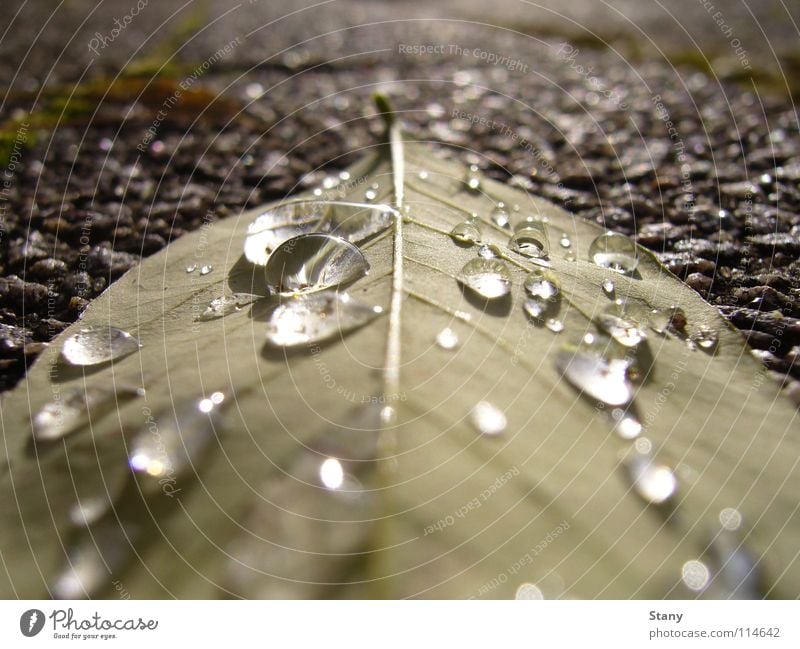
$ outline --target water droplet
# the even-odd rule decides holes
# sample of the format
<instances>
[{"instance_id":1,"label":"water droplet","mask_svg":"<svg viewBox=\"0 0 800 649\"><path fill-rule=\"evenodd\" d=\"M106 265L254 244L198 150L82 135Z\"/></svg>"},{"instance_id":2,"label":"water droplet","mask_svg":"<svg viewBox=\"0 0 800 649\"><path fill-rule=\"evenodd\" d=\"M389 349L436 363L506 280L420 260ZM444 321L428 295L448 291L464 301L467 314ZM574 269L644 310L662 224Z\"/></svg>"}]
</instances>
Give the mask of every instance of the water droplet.
<instances>
[{"instance_id":1,"label":"water droplet","mask_svg":"<svg viewBox=\"0 0 800 649\"><path fill-rule=\"evenodd\" d=\"M502 253L496 245L492 244L481 244L478 249L478 256L485 259L493 259L502 257Z\"/></svg>"},{"instance_id":2,"label":"water droplet","mask_svg":"<svg viewBox=\"0 0 800 649\"><path fill-rule=\"evenodd\" d=\"M563 375L574 387L592 397L609 405L620 406L627 404L633 398L633 388L628 375L631 362L628 358L615 356L611 341L599 337L587 336L579 346L566 345L557 354L555 358L556 366Z\"/></svg>"},{"instance_id":3,"label":"water droplet","mask_svg":"<svg viewBox=\"0 0 800 649\"><path fill-rule=\"evenodd\" d=\"M481 401L471 410L471 421L480 433L492 436L500 434L504 432L507 426L507 419L505 414L495 406L486 401Z\"/></svg>"},{"instance_id":4,"label":"water droplet","mask_svg":"<svg viewBox=\"0 0 800 649\"><path fill-rule=\"evenodd\" d=\"M589 257L596 265L624 274L633 274L638 264L638 257L635 243L630 238L618 233L609 232L599 236L591 243L589 250Z\"/></svg>"},{"instance_id":5,"label":"water droplet","mask_svg":"<svg viewBox=\"0 0 800 649\"><path fill-rule=\"evenodd\" d=\"M623 316L618 315L614 312L607 312L598 315L595 320L598 327L623 346L628 347L636 347L642 343L647 337L645 332L636 321ZM609 308L616 310L616 305L613 305Z\"/></svg>"},{"instance_id":6,"label":"water droplet","mask_svg":"<svg viewBox=\"0 0 800 649\"><path fill-rule=\"evenodd\" d=\"M686 587L693 591L701 591L705 589L709 582L710 574L708 567L702 561L696 560L689 560L682 566L681 577Z\"/></svg>"},{"instance_id":7,"label":"water droplet","mask_svg":"<svg viewBox=\"0 0 800 649\"><path fill-rule=\"evenodd\" d=\"M340 488L344 482L345 473L340 461L335 458L328 458L321 463L319 473L320 479L322 483L327 489L336 490Z\"/></svg>"},{"instance_id":8,"label":"water droplet","mask_svg":"<svg viewBox=\"0 0 800 649\"><path fill-rule=\"evenodd\" d=\"M84 366L100 364L125 357L139 350L140 344L138 340L127 332L115 327L98 325L82 326L78 332L68 337L61 348L61 356L63 360L72 365Z\"/></svg>"},{"instance_id":9,"label":"water droplet","mask_svg":"<svg viewBox=\"0 0 800 649\"><path fill-rule=\"evenodd\" d=\"M492 211L490 215L491 220L498 226L502 228L510 228L510 217L504 203L499 202Z\"/></svg>"},{"instance_id":10,"label":"water droplet","mask_svg":"<svg viewBox=\"0 0 800 649\"><path fill-rule=\"evenodd\" d=\"M537 298L528 298L523 302L523 307L525 311L532 319L537 320L541 319L549 304Z\"/></svg>"},{"instance_id":11,"label":"water droplet","mask_svg":"<svg viewBox=\"0 0 800 649\"><path fill-rule=\"evenodd\" d=\"M476 192L480 189L481 183L478 166L473 164L469 166L466 172L464 182L465 186L469 191Z\"/></svg>"},{"instance_id":12,"label":"water droplet","mask_svg":"<svg viewBox=\"0 0 800 649\"><path fill-rule=\"evenodd\" d=\"M261 298L260 296L244 293L235 293L228 295L213 299L202 313L198 316L198 320L203 321L207 321L217 319L238 311L243 307Z\"/></svg>"},{"instance_id":13,"label":"water droplet","mask_svg":"<svg viewBox=\"0 0 800 649\"><path fill-rule=\"evenodd\" d=\"M720 523L724 529L731 531L737 530L741 527L742 521L742 515L737 509L728 507L720 511L719 518Z\"/></svg>"},{"instance_id":14,"label":"water droplet","mask_svg":"<svg viewBox=\"0 0 800 649\"><path fill-rule=\"evenodd\" d=\"M63 438L83 427L90 419L96 423L100 417L116 409L124 403L134 398L144 395L144 390L139 388L117 387L109 388L92 386L84 388L71 388L58 393L58 398L44 405L32 419L33 437L38 441L49 441Z\"/></svg>"},{"instance_id":15,"label":"water droplet","mask_svg":"<svg viewBox=\"0 0 800 649\"><path fill-rule=\"evenodd\" d=\"M204 265L200 267L200 275L204 276L212 272L213 270L213 266L211 265Z\"/></svg>"},{"instance_id":16,"label":"water droplet","mask_svg":"<svg viewBox=\"0 0 800 649\"><path fill-rule=\"evenodd\" d=\"M527 294L533 297L549 301L557 301L560 297L560 284L555 274L551 272L543 270L535 269L529 273L524 282L524 288Z\"/></svg>"},{"instance_id":17,"label":"water droplet","mask_svg":"<svg viewBox=\"0 0 800 649\"><path fill-rule=\"evenodd\" d=\"M717 332L707 327L702 327L689 336L689 343L707 352L714 352L718 344L719 337Z\"/></svg>"},{"instance_id":18,"label":"water droplet","mask_svg":"<svg viewBox=\"0 0 800 649\"><path fill-rule=\"evenodd\" d=\"M650 457L637 453L627 461L625 466L633 487L637 494L648 503L658 505L666 503L674 496L677 488L677 480L672 470L664 465L655 464Z\"/></svg>"},{"instance_id":19,"label":"water droplet","mask_svg":"<svg viewBox=\"0 0 800 649\"><path fill-rule=\"evenodd\" d=\"M429 177L429 173L424 170L420 170L418 174L419 179L423 180L423 181L428 179Z\"/></svg>"},{"instance_id":20,"label":"water droplet","mask_svg":"<svg viewBox=\"0 0 800 649\"><path fill-rule=\"evenodd\" d=\"M439 332L436 337L436 342L439 347L446 350L453 350L459 345L459 339L457 334L455 331L448 327Z\"/></svg>"},{"instance_id":21,"label":"water droplet","mask_svg":"<svg viewBox=\"0 0 800 649\"><path fill-rule=\"evenodd\" d=\"M219 407L225 396L219 391L206 398L190 400L167 408L157 415L149 417L142 428L134 437L131 443L129 455L129 466L136 472L156 479L177 477L191 469L220 427ZM152 487L160 487L161 483L155 480Z\"/></svg>"},{"instance_id":22,"label":"water droplet","mask_svg":"<svg viewBox=\"0 0 800 649\"><path fill-rule=\"evenodd\" d=\"M609 297L613 297L615 293L615 287L614 282L609 279L605 279L602 284L602 289L605 294Z\"/></svg>"},{"instance_id":23,"label":"water droplet","mask_svg":"<svg viewBox=\"0 0 800 649\"><path fill-rule=\"evenodd\" d=\"M364 196L366 201L372 201L376 200L377 196L377 191L371 188L368 188L365 192Z\"/></svg>"},{"instance_id":24,"label":"water droplet","mask_svg":"<svg viewBox=\"0 0 800 649\"><path fill-rule=\"evenodd\" d=\"M481 238L481 233L478 224L473 219L469 219L454 226L450 234L453 239L459 243L472 245L478 243Z\"/></svg>"},{"instance_id":25,"label":"water droplet","mask_svg":"<svg viewBox=\"0 0 800 649\"><path fill-rule=\"evenodd\" d=\"M546 328L555 333L561 333L564 329L564 325L562 321L553 318L549 318L545 323Z\"/></svg>"},{"instance_id":26,"label":"water droplet","mask_svg":"<svg viewBox=\"0 0 800 649\"><path fill-rule=\"evenodd\" d=\"M278 205L261 214L249 225L244 245L244 254L248 261L257 265L265 265L273 250L286 241L304 233L319 232L333 234L352 243L358 243L390 227L395 217L395 212L386 205L337 201L295 201Z\"/></svg>"},{"instance_id":27,"label":"water droplet","mask_svg":"<svg viewBox=\"0 0 800 649\"><path fill-rule=\"evenodd\" d=\"M340 179L335 176L328 176L323 179L322 184L323 189L328 190L336 188L340 183Z\"/></svg>"},{"instance_id":28,"label":"water droplet","mask_svg":"<svg viewBox=\"0 0 800 649\"><path fill-rule=\"evenodd\" d=\"M197 269L197 265L195 264L191 264L185 268L186 273L189 274L193 273Z\"/></svg>"},{"instance_id":29,"label":"water droplet","mask_svg":"<svg viewBox=\"0 0 800 649\"><path fill-rule=\"evenodd\" d=\"M278 292L286 294L317 291L352 282L367 274L369 266L363 254L355 245L343 239L322 233L301 234L283 243L274 250L267 263L265 271L266 280L269 286Z\"/></svg>"},{"instance_id":30,"label":"water droplet","mask_svg":"<svg viewBox=\"0 0 800 649\"><path fill-rule=\"evenodd\" d=\"M612 411L611 416L615 423L614 430L621 438L629 440L637 438L641 434L643 427L636 417L620 408L616 408Z\"/></svg>"},{"instance_id":31,"label":"water droplet","mask_svg":"<svg viewBox=\"0 0 800 649\"><path fill-rule=\"evenodd\" d=\"M652 442L648 438L644 437L640 437L635 440L634 445L635 450L639 453L643 455L649 455L652 451Z\"/></svg>"},{"instance_id":32,"label":"water droplet","mask_svg":"<svg viewBox=\"0 0 800 649\"><path fill-rule=\"evenodd\" d=\"M574 252L570 250L565 254L564 258L567 262L568 261L572 262L576 260L576 257Z\"/></svg>"},{"instance_id":33,"label":"water droplet","mask_svg":"<svg viewBox=\"0 0 800 649\"><path fill-rule=\"evenodd\" d=\"M563 233L560 238L559 242L562 248L563 248L567 249L571 247L572 243L569 237L566 233Z\"/></svg>"},{"instance_id":34,"label":"water droplet","mask_svg":"<svg viewBox=\"0 0 800 649\"><path fill-rule=\"evenodd\" d=\"M515 600L543 600L545 599L541 589L534 584L530 583L523 583L518 588L515 595Z\"/></svg>"},{"instance_id":35,"label":"water droplet","mask_svg":"<svg viewBox=\"0 0 800 649\"><path fill-rule=\"evenodd\" d=\"M649 312L647 318L648 323L651 329L660 334L664 334L671 328L680 331L685 328L686 321L686 317L683 311L680 307L674 306L666 309L654 309Z\"/></svg>"},{"instance_id":36,"label":"water droplet","mask_svg":"<svg viewBox=\"0 0 800 649\"><path fill-rule=\"evenodd\" d=\"M375 306L371 306L352 298L348 294L329 291L293 297L274 309L270 315L267 326L267 343L276 346L297 346L325 340L348 332L366 324L382 313L382 308Z\"/></svg>"},{"instance_id":37,"label":"water droplet","mask_svg":"<svg viewBox=\"0 0 800 649\"><path fill-rule=\"evenodd\" d=\"M526 257L537 258L546 258L549 253L549 246L548 239L544 223L540 222L536 222L527 227L517 230L508 243L508 248Z\"/></svg>"},{"instance_id":38,"label":"water droplet","mask_svg":"<svg viewBox=\"0 0 800 649\"><path fill-rule=\"evenodd\" d=\"M488 299L494 299L503 297L509 294L512 285L511 274L507 266L503 261L496 259L487 259L479 257L468 262L462 269L457 279L461 283L482 297Z\"/></svg>"}]
</instances>

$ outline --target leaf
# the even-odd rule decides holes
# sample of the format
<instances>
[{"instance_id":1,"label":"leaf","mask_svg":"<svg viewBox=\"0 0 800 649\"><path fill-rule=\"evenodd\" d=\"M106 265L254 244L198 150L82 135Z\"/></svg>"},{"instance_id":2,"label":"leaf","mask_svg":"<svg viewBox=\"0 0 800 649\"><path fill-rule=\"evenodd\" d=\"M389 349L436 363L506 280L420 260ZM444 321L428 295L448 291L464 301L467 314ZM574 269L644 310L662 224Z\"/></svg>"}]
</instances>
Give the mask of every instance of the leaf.
<instances>
[{"instance_id":1,"label":"leaf","mask_svg":"<svg viewBox=\"0 0 800 649\"><path fill-rule=\"evenodd\" d=\"M335 200L362 205L367 187L402 215L372 228L373 220L358 220L353 228L371 272L335 293L269 297L263 269L242 256L248 226L265 208L208 225L140 263L89 306L82 321L66 330L32 368L25 382L2 399L3 460L0 499L1 594L6 597L85 596L114 597L122 589L133 597L515 597L646 598L701 596L798 596L797 414L719 314L639 247L637 271L628 277L589 260L590 246L604 231L540 199L484 178L427 143L402 142L394 122L388 140L350 170ZM140 351L97 367L71 368L58 359L62 341L87 325L119 327L142 343ZM58 441L32 441L31 420L41 408L76 390L107 397L85 414L89 422ZM448 232L474 215L466 234L477 228L485 246L480 253L507 265L512 291L499 299L481 299L461 272L478 255L468 236L453 240ZM279 316L293 318L300 334L310 312L326 314L325 340L287 347L267 332ZM651 310L680 306L673 328L632 346ZM514 222L536 223L516 253L507 248L511 232L491 219L498 200ZM611 380L620 411L597 401ZM305 220L299 230L289 226L270 246L310 230ZM201 318L211 302L235 293L257 301L230 298ZM612 237L600 252L613 255L620 242ZM546 230L549 257L533 234ZM579 392L586 371L599 382ZM214 267L207 275L185 270L197 264ZM336 234L337 222L311 227ZM613 297L628 300L614 314ZM585 334L596 338L585 356ZM129 398L141 386L146 396Z\"/></svg>"}]
</instances>

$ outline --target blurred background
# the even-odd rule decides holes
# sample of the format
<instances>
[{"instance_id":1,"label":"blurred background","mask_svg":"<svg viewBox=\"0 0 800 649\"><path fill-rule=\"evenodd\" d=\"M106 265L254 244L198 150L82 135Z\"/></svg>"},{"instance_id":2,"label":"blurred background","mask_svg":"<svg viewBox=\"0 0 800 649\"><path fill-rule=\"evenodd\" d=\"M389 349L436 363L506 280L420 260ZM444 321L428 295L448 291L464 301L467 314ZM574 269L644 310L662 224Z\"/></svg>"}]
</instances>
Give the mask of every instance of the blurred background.
<instances>
[{"instance_id":1,"label":"blurred background","mask_svg":"<svg viewBox=\"0 0 800 649\"><path fill-rule=\"evenodd\" d=\"M453 146L456 155L480 166L492 177L527 188L582 217L634 236L745 333L755 351L800 404L800 308L800 155L797 114L800 5L780 1L708 0L540 0L449 1L305 0L106 0L99 3L5 0L0 27L0 389L11 388L52 337L80 315L86 304L136 263L199 225L296 192L354 161L379 129L370 95L379 90L389 95L413 136Z\"/></svg>"}]
</instances>

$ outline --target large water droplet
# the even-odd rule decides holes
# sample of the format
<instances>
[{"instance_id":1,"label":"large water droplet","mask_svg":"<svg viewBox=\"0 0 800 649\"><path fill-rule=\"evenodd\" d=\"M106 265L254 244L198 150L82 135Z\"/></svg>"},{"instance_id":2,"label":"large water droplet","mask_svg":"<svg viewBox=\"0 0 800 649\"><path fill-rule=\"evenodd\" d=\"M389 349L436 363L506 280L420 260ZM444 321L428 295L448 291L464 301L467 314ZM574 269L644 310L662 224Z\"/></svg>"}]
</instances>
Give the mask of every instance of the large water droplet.
<instances>
[{"instance_id":1,"label":"large water droplet","mask_svg":"<svg viewBox=\"0 0 800 649\"><path fill-rule=\"evenodd\" d=\"M198 316L198 320L203 321L207 321L217 319L238 311L243 307L248 305L259 299L261 296L245 293L236 293L213 299L202 313Z\"/></svg>"},{"instance_id":2,"label":"large water droplet","mask_svg":"<svg viewBox=\"0 0 800 649\"><path fill-rule=\"evenodd\" d=\"M677 480L672 470L664 465L657 464L648 456L637 453L626 462L625 467L634 490L642 499L651 504L659 505L668 502L674 495L677 489Z\"/></svg>"},{"instance_id":3,"label":"large water droplet","mask_svg":"<svg viewBox=\"0 0 800 649\"><path fill-rule=\"evenodd\" d=\"M436 337L436 342L439 347L446 350L453 350L459 345L459 339L457 333L452 329L448 327L439 332Z\"/></svg>"},{"instance_id":4,"label":"large water droplet","mask_svg":"<svg viewBox=\"0 0 800 649\"><path fill-rule=\"evenodd\" d=\"M624 274L633 274L638 264L638 256L635 243L629 238L619 233L609 232L599 236L591 243L589 250L589 257L596 265Z\"/></svg>"},{"instance_id":5,"label":"large water droplet","mask_svg":"<svg viewBox=\"0 0 800 649\"><path fill-rule=\"evenodd\" d=\"M343 239L322 233L313 233L300 235L283 243L274 250L266 265L265 274L268 285L276 291L285 294L318 291L353 282L367 274L369 266L363 254L355 245Z\"/></svg>"},{"instance_id":6,"label":"large water droplet","mask_svg":"<svg viewBox=\"0 0 800 649\"><path fill-rule=\"evenodd\" d=\"M537 221L521 229L517 230L508 243L508 248L526 257L537 258L546 258L549 253L549 244L545 224Z\"/></svg>"},{"instance_id":7,"label":"large water droplet","mask_svg":"<svg viewBox=\"0 0 800 649\"><path fill-rule=\"evenodd\" d=\"M555 365L563 375L574 387L592 397L609 405L620 406L627 404L633 398L633 388L628 375L632 361L615 353L612 342L605 339L589 336L579 346L567 345L558 352L555 358Z\"/></svg>"},{"instance_id":8,"label":"large water droplet","mask_svg":"<svg viewBox=\"0 0 800 649\"><path fill-rule=\"evenodd\" d=\"M206 398L190 400L167 408L159 414L149 417L142 429L135 435L131 443L129 454L129 465L135 472L160 480L167 477L173 480L192 468L215 434L219 432L220 422L219 410L224 398L223 392L215 392ZM154 487L162 483L155 481ZM174 482L165 483L174 486Z\"/></svg>"},{"instance_id":9,"label":"large water droplet","mask_svg":"<svg viewBox=\"0 0 800 649\"><path fill-rule=\"evenodd\" d=\"M450 234L453 239L459 243L472 245L478 243L481 239L481 232L478 224L474 219L469 219L454 226Z\"/></svg>"},{"instance_id":10,"label":"large water droplet","mask_svg":"<svg viewBox=\"0 0 800 649\"><path fill-rule=\"evenodd\" d=\"M690 335L689 339L689 343L707 352L712 353L716 350L718 344L719 338L718 332L708 327L702 327Z\"/></svg>"},{"instance_id":11,"label":"large water droplet","mask_svg":"<svg viewBox=\"0 0 800 649\"><path fill-rule=\"evenodd\" d=\"M470 415L472 423L480 433L491 436L500 434L505 431L507 424L507 419L503 411L487 401L480 401L472 410Z\"/></svg>"},{"instance_id":12,"label":"large water droplet","mask_svg":"<svg viewBox=\"0 0 800 649\"><path fill-rule=\"evenodd\" d=\"M270 345L288 347L302 345L325 340L348 332L366 324L382 313L382 308L375 306L371 306L352 298L348 294L329 291L293 297L275 308L270 315L267 326L267 341Z\"/></svg>"},{"instance_id":13,"label":"large water droplet","mask_svg":"<svg viewBox=\"0 0 800 649\"><path fill-rule=\"evenodd\" d=\"M263 213L250 224L244 246L245 257L253 264L265 265L271 254L282 243L301 234L315 232L333 234L355 244L390 227L395 217L395 211L389 206L377 204L336 201L294 201L278 205Z\"/></svg>"},{"instance_id":14,"label":"large water droplet","mask_svg":"<svg viewBox=\"0 0 800 649\"><path fill-rule=\"evenodd\" d=\"M58 393L58 397L43 406L32 419L33 436L38 441L49 441L59 439L80 429L91 420L96 423L102 416L116 409L124 403L136 397L144 395L144 389L124 387L109 388L94 386L84 388L70 388Z\"/></svg>"},{"instance_id":15,"label":"large water droplet","mask_svg":"<svg viewBox=\"0 0 800 649\"><path fill-rule=\"evenodd\" d=\"M468 262L462 269L458 277L459 282L482 297L488 299L494 299L503 297L509 294L512 285L511 274L505 262L495 259L476 258Z\"/></svg>"},{"instance_id":16,"label":"large water droplet","mask_svg":"<svg viewBox=\"0 0 800 649\"><path fill-rule=\"evenodd\" d=\"M139 341L129 333L115 327L99 325L82 326L78 332L67 338L62 347L61 354L62 359L72 365L84 366L100 364L113 360L118 360L139 350L140 346Z\"/></svg>"}]
</instances>

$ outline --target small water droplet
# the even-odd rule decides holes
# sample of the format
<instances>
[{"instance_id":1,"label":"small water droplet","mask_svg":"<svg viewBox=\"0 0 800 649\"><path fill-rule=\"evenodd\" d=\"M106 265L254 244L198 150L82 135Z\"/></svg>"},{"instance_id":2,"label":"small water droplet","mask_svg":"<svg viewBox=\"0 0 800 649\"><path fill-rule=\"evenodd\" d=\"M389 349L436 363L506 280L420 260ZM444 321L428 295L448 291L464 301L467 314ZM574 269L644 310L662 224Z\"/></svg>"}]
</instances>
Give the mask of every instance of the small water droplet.
<instances>
[{"instance_id":1,"label":"small water droplet","mask_svg":"<svg viewBox=\"0 0 800 649\"><path fill-rule=\"evenodd\" d=\"M129 466L136 472L154 479L152 488L160 487L160 479L166 477L174 478L190 470L220 428L219 406L225 398L221 392L202 399L194 399L168 407L148 420L132 440L129 455Z\"/></svg>"},{"instance_id":2,"label":"small water droplet","mask_svg":"<svg viewBox=\"0 0 800 649\"><path fill-rule=\"evenodd\" d=\"M561 333L564 329L564 325L562 321L552 318L548 318L545 323L546 328L555 333Z\"/></svg>"},{"instance_id":3,"label":"small water droplet","mask_svg":"<svg viewBox=\"0 0 800 649\"><path fill-rule=\"evenodd\" d=\"M571 250L565 254L564 259L567 261L574 262L576 259L575 253Z\"/></svg>"},{"instance_id":4,"label":"small water droplet","mask_svg":"<svg viewBox=\"0 0 800 649\"><path fill-rule=\"evenodd\" d=\"M609 405L620 406L627 404L633 398L633 387L629 379L630 360L623 356L621 357L614 355L611 341L597 336L589 335L578 346L566 345L558 352L555 358L556 366L563 375L574 387L592 397Z\"/></svg>"},{"instance_id":5,"label":"small water droplet","mask_svg":"<svg viewBox=\"0 0 800 649\"><path fill-rule=\"evenodd\" d=\"M605 279L602 284L602 289L605 294L609 297L613 298L615 291L615 287L614 282L609 279Z\"/></svg>"},{"instance_id":6,"label":"small water droplet","mask_svg":"<svg viewBox=\"0 0 800 649\"><path fill-rule=\"evenodd\" d=\"M277 292L291 294L318 291L353 282L367 274L369 266L363 254L355 245L341 238L321 233L312 233L299 235L279 245L270 256L266 266L265 273L267 284Z\"/></svg>"},{"instance_id":7,"label":"small water droplet","mask_svg":"<svg viewBox=\"0 0 800 649\"><path fill-rule=\"evenodd\" d=\"M453 350L459 345L459 339L457 333L451 328L447 327L439 332L436 337L436 342L439 347L446 350Z\"/></svg>"},{"instance_id":8,"label":"small water droplet","mask_svg":"<svg viewBox=\"0 0 800 649\"><path fill-rule=\"evenodd\" d=\"M635 243L629 238L619 233L608 232L595 238L589 249L589 258L597 265L623 274L630 275L635 271L638 264L638 256Z\"/></svg>"},{"instance_id":9,"label":"small water droplet","mask_svg":"<svg viewBox=\"0 0 800 649\"><path fill-rule=\"evenodd\" d=\"M323 179L322 184L323 189L328 190L336 188L340 183L340 179L335 176L328 176Z\"/></svg>"},{"instance_id":10,"label":"small water droplet","mask_svg":"<svg viewBox=\"0 0 800 649\"><path fill-rule=\"evenodd\" d=\"M259 299L260 296L244 293L236 293L213 299L202 313L198 316L198 320L203 321L207 321L217 319L238 311L243 307Z\"/></svg>"},{"instance_id":11,"label":"small water droplet","mask_svg":"<svg viewBox=\"0 0 800 649\"><path fill-rule=\"evenodd\" d=\"M720 511L719 518L720 523L724 529L731 531L737 530L741 527L742 521L742 515L737 509L728 507Z\"/></svg>"},{"instance_id":12,"label":"small water droplet","mask_svg":"<svg viewBox=\"0 0 800 649\"><path fill-rule=\"evenodd\" d=\"M63 360L72 365L84 366L100 364L125 357L139 350L140 344L138 340L127 332L115 327L98 325L82 326L78 332L68 337L61 348L61 356Z\"/></svg>"},{"instance_id":13,"label":"small water droplet","mask_svg":"<svg viewBox=\"0 0 800 649\"><path fill-rule=\"evenodd\" d=\"M504 432L507 426L507 419L505 414L495 406L486 401L481 401L471 410L471 421L480 433L491 436L498 435Z\"/></svg>"},{"instance_id":14,"label":"small water droplet","mask_svg":"<svg viewBox=\"0 0 800 649\"><path fill-rule=\"evenodd\" d=\"M512 285L511 274L507 266L503 261L496 259L488 259L480 257L467 262L462 269L457 279L462 284L482 297L488 299L494 299L503 297L509 294Z\"/></svg>"},{"instance_id":15,"label":"small water droplet","mask_svg":"<svg viewBox=\"0 0 800 649\"><path fill-rule=\"evenodd\" d=\"M607 311L598 315L595 320L598 327L623 346L634 348L641 344L647 337L646 333L635 320L616 314L617 306L613 305L609 308L613 311Z\"/></svg>"},{"instance_id":16,"label":"small water droplet","mask_svg":"<svg viewBox=\"0 0 800 649\"><path fill-rule=\"evenodd\" d=\"M213 266L211 265L204 265L200 267L200 271L199 271L201 276L207 275L213 271Z\"/></svg>"},{"instance_id":17,"label":"small water droplet","mask_svg":"<svg viewBox=\"0 0 800 649\"><path fill-rule=\"evenodd\" d=\"M562 234L559 241L561 247L567 249L571 247L572 243L569 237L566 233L562 233Z\"/></svg>"},{"instance_id":18,"label":"small water droplet","mask_svg":"<svg viewBox=\"0 0 800 649\"><path fill-rule=\"evenodd\" d=\"M366 201L372 201L376 200L377 196L377 191L371 188L368 188L365 192L364 196Z\"/></svg>"},{"instance_id":19,"label":"small water droplet","mask_svg":"<svg viewBox=\"0 0 800 649\"><path fill-rule=\"evenodd\" d=\"M647 320L651 329L657 333L662 334L666 333L670 329L674 329L681 332L685 327L686 323L686 317L683 311L680 307L674 306L666 309L653 309L648 313Z\"/></svg>"},{"instance_id":20,"label":"small water droplet","mask_svg":"<svg viewBox=\"0 0 800 649\"><path fill-rule=\"evenodd\" d=\"M534 584L530 583L523 583L518 588L515 595L515 600L543 600L545 599L541 589Z\"/></svg>"},{"instance_id":21,"label":"small water droplet","mask_svg":"<svg viewBox=\"0 0 800 649\"><path fill-rule=\"evenodd\" d=\"M196 271L197 267L197 265L195 264L191 264L185 268L186 274L190 274Z\"/></svg>"},{"instance_id":22,"label":"small water droplet","mask_svg":"<svg viewBox=\"0 0 800 649\"><path fill-rule=\"evenodd\" d=\"M549 253L549 244L545 225L541 222L536 222L527 227L517 230L508 242L508 248L526 257L537 258L546 258Z\"/></svg>"},{"instance_id":23,"label":"small water droplet","mask_svg":"<svg viewBox=\"0 0 800 649\"><path fill-rule=\"evenodd\" d=\"M481 234L479 226L474 220L468 219L454 226L450 233L451 237L458 243L472 245L478 243L481 238Z\"/></svg>"},{"instance_id":24,"label":"small water droplet","mask_svg":"<svg viewBox=\"0 0 800 649\"><path fill-rule=\"evenodd\" d=\"M481 244L478 249L478 256L485 259L493 259L502 257L502 253L496 245L492 244Z\"/></svg>"},{"instance_id":25,"label":"small water droplet","mask_svg":"<svg viewBox=\"0 0 800 649\"><path fill-rule=\"evenodd\" d=\"M473 164L469 166L466 172L464 182L465 186L469 191L476 192L480 189L481 183L478 166Z\"/></svg>"},{"instance_id":26,"label":"small water droplet","mask_svg":"<svg viewBox=\"0 0 800 649\"><path fill-rule=\"evenodd\" d=\"M419 179L423 180L423 181L428 179L429 177L429 173L424 170L420 170L418 174Z\"/></svg>"},{"instance_id":27,"label":"small water droplet","mask_svg":"<svg viewBox=\"0 0 800 649\"><path fill-rule=\"evenodd\" d=\"M510 217L504 203L499 202L492 211L490 215L491 220L498 226L502 228L510 228Z\"/></svg>"},{"instance_id":28,"label":"small water droplet","mask_svg":"<svg viewBox=\"0 0 800 649\"><path fill-rule=\"evenodd\" d=\"M641 434L643 427L636 417L620 408L616 408L611 412L611 416L615 424L613 429L619 437L629 440L637 438Z\"/></svg>"},{"instance_id":29,"label":"small water droplet","mask_svg":"<svg viewBox=\"0 0 800 649\"><path fill-rule=\"evenodd\" d=\"M320 480L325 487L330 490L337 490L343 485L345 476L344 470L341 463L338 459L330 457L323 461L320 466L319 472Z\"/></svg>"},{"instance_id":30,"label":"small water droplet","mask_svg":"<svg viewBox=\"0 0 800 649\"><path fill-rule=\"evenodd\" d=\"M706 327L702 327L689 336L689 343L707 352L714 352L717 347L719 339L718 333L710 328Z\"/></svg>"},{"instance_id":31,"label":"small water droplet","mask_svg":"<svg viewBox=\"0 0 800 649\"><path fill-rule=\"evenodd\" d=\"M366 324L383 312L379 306L370 306L351 297L347 294L328 291L297 296L288 300L274 309L270 315L267 325L267 343L276 346L297 346L325 340L349 332Z\"/></svg>"},{"instance_id":32,"label":"small water droplet","mask_svg":"<svg viewBox=\"0 0 800 649\"><path fill-rule=\"evenodd\" d=\"M658 505L668 502L674 495L677 489L677 480L672 470L666 466L654 463L650 457L637 453L628 460L625 466L633 487L637 494L648 503Z\"/></svg>"},{"instance_id":33,"label":"small water droplet","mask_svg":"<svg viewBox=\"0 0 800 649\"><path fill-rule=\"evenodd\" d=\"M70 388L59 393L58 398L44 405L32 419L33 437L38 441L49 441L63 438L83 427L90 419L96 423L100 417L114 410L131 399L145 395L141 388L117 387L109 388L92 386L84 388Z\"/></svg>"},{"instance_id":34,"label":"small water droplet","mask_svg":"<svg viewBox=\"0 0 800 649\"><path fill-rule=\"evenodd\" d=\"M706 564L699 560L689 560L682 566L681 575L682 580L688 589L696 592L704 590L708 584L710 579L710 572Z\"/></svg>"}]
</instances>

